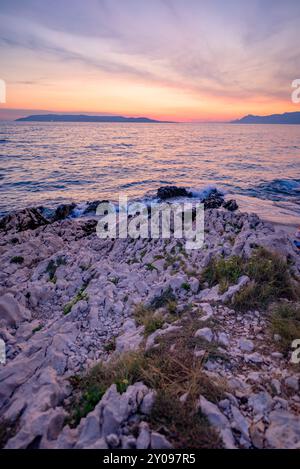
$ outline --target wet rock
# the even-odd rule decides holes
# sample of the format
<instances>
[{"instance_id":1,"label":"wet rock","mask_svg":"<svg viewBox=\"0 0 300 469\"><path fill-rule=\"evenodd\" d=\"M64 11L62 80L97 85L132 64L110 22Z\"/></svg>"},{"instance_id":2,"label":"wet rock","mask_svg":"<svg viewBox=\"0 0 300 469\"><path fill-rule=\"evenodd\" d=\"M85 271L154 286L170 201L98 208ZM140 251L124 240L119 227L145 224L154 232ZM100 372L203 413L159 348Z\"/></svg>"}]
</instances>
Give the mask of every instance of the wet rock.
<instances>
[{"instance_id":1,"label":"wet rock","mask_svg":"<svg viewBox=\"0 0 300 469\"><path fill-rule=\"evenodd\" d=\"M238 208L239 208L237 203L236 200L232 199L227 201L226 200L223 204L223 207L228 210L232 212L238 210Z\"/></svg>"},{"instance_id":2,"label":"wet rock","mask_svg":"<svg viewBox=\"0 0 300 469\"><path fill-rule=\"evenodd\" d=\"M85 235L88 236L96 232L97 221L92 219L85 221L82 225L82 229Z\"/></svg>"},{"instance_id":3,"label":"wet rock","mask_svg":"<svg viewBox=\"0 0 300 469\"><path fill-rule=\"evenodd\" d=\"M61 220L63 220L71 215L76 206L75 202L70 204L62 204L57 207L51 220L53 222Z\"/></svg>"},{"instance_id":4,"label":"wet rock","mask_svg":"<svg viewBox=\"0 0 300 469\"><path fill-rule=\"evenodd\" d=\"M40 211L36 208L25 208L27 209L17 211L7 215L0 219L0 232L2 231L6 233L9 232L22 232L28 230L34 230L39 227L46 225L49 223L43 216Z\"/></svg>"},{"instance_id":5,"label":"wet rock","mask_svg":"<svg viewBox=\"0 0 300 469\"><path fill-rule=\"evenodd\" d=\"M159 188L157 192L157 197L161 200L165 200L177 197L190 197L192 196L191 192L189 192L184 188L179 187L175 186L166 186Z\"/></svg>"},{"instance_id":6,"label":"wet rock","mask_svg":"<svg viewBox=\"0 0 300 469\"><path fill-rule=\"evenodd\" d=\"M87 202L87 205L83 213L85 215L93 213L96 213L96 211L98 207L101 203L109 203L109 201L107 200L97 200L95 201Z\"/></svg>"},{"instance_id":7,"label":"wet rock","mask_svg":"<svg viewBox=\"0 0 300 469\"><path fill-rule=\"evenodd\" d=\"M223 194L216 189L213 189L209 194L209 195L202 200L202 203L204 203L204 209L207 209L220 208L224 202L224 198Z\"/></svg>"}]
</instances>

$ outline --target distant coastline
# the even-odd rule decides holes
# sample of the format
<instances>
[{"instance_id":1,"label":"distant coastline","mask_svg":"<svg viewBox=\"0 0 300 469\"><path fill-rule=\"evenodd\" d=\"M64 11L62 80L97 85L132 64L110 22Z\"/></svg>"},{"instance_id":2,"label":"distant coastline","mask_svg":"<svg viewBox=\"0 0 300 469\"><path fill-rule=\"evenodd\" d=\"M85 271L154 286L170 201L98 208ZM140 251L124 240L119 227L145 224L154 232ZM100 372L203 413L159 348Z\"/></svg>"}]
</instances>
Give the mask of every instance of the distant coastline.
<instances>
[{"instance_id":1,"label":"distant coastline","mask_svg":"<svg viewBox=\"0 0 300 469\"><path fill-rule=\"evenodd\" d=\"M232 124L293 124L300 125L300 112L289 112L291 113L276 114L264 116L247 115L240 119L231 121Z\"/></svg>"},{"instance_id":2,"label":"distant coastline","mask_svg":"<svg viewBox=\"0 0 300 469\"><path fill-rule=\"evenodd\" d=\"M88 115L50 114L43 114L39 115L32 115L16 119L16 122L66 122L80 122L103 123L174 123L170 121L164 121L154 120L149 118L143 117L134 117L112 116L94 116Z\"/></svg>"}]
</instances>

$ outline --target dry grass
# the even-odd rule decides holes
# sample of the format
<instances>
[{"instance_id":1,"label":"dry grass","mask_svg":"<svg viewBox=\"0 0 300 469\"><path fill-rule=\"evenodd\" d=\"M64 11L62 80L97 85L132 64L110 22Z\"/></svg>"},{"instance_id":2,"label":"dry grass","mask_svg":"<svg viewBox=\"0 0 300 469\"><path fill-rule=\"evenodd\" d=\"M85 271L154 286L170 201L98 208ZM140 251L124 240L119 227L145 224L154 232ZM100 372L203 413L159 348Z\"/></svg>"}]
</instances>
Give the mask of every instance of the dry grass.
<instances>
[{"instance_id":1,"label":"dry grass","mask_svg":"<svg viewBox=\"0 0 300 469\"><path fill-rule=\"evenodd\" d=\"M154 404L150 418L150 424L152 428L158 431L164 431L168 439L172 444L174 448L183 449L214 449L221 448L222 445L219 437L209 424L206 418L198 412L195 412L195 409L191 402L181 403L178 399L174 399L173 395L165 392L159 391Z\"/></svg>"},{"instance_id":2,"label":"dry grass","mask_svg":"<svg viewBox=\"0 0 300 469\"><path fill-rule=\"evenodd\" d=\"M217 284L220 284L220 291L224 293L230 285L236 284L239 278L243 273L243 265L244 263L241 257L233 256L227 259L222 258L220 259L213 259L204 270L202 273L202 281L208 282L209 288Z\"/></svg>"},{"instance_id":3,"label":"dry grass","mask_svg":"<svg viewBox=\"0 0 300 469\"><path fill-rule=\"evenodd\" d=\"M241 257L233 256L227 259L213 259L202 273L202 280L207 282L210 287L219 284L220 293L224 293L230 285L236 284L239 278L243 275L249 276L251 282L242 289L235 297L231 305L238 311L245 311L253 309L266 309L273 302L283 298L291 300L296 300L299 296L299 287L290 274L289 266L285 259L276 253L270 252L261 246L253 251L252 256L247 260L243 260Z\"/></svg>"},{"instance_id":4,"label":"dry grass","mask_svg":"<svg viewBox=\"0 0 300 469\"><path fill-rule=\"evenodd\" d=\"M151 308L146 308L142 303L136 306L133 316L135 320L138 325L144 325L144 334L146 337L157 330L161 328L165 322L163 315L156 312Z\"/></svg>"},{"instance_id":5,"label":"dry grass","mask_svg":"<svg viewBox=\"0 0 300 469\"><path fill-rule=\"evenodd\" d=\"M199 325L191 320L182 321L182 328L160 338L158 346L145 353L141 352L136 353L132 352L117 356L107 363L98 363L87 375L80 377L74 377L71 381L75 389L71 415L68 423L75 426L79 423L80 419L93 409L110 385L115 383L119 392L124 392L130 384L141 381L158 393L149 421L153 429L159 430L164 425L164 432L176 448L206 448L220 447L220 442L217 436L197 408L197 402L201 394L213 402L217 402L223 397L225 388L222 382L212 382L202 370L202 361L194 357L195 346L201 343L193 336ZM180 402L180 397L187 393L188 397L184 403ZM211 347L210 343L205 345Z\"/></svg>"},{"instance_id":6,"label":"dry grass","mask_svg":"<svg viewBox=\"0 0 300 469\"><path fill-rule=\"evenodd\" d=\"M280 341L277 342L280 350L287 356L291 350L291 346L292 342L296 339L300 339L300 305L298 304L287 302L283 302L278 304L270 306L270 320L271 330L272 334L278 334L280 337Z\"/></svg>"}]
</instances>

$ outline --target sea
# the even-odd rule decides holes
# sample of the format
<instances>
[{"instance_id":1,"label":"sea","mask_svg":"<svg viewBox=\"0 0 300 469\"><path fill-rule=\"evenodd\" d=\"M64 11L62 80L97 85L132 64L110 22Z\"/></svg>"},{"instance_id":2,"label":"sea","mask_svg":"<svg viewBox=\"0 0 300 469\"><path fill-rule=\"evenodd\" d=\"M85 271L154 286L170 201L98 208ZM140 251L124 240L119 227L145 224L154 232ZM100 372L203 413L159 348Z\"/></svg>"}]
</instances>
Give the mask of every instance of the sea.
<instances>
[{"instance_id":1,"label":"sea","mask_svg":"<svg viewBox=\"0 0 300 469\"><path fill-rule=\"evenodd\" d=\"M129 200L155 200L157 188L172 184L192 190L195 199L202 197L204 192L214 187L224 192L226 198L236 198L241 210L256 213L266 220L287 225L300 225L300 125L253 125L178 123L174 124L96 123L57 123L7 122L1 121L0 129L0 215L29 206L42 206L53 208L62 203L76 202L79 207L84 207L87 201L102 200L118 201L119 194L128 196Z\"/></svg>"}]
</instances>

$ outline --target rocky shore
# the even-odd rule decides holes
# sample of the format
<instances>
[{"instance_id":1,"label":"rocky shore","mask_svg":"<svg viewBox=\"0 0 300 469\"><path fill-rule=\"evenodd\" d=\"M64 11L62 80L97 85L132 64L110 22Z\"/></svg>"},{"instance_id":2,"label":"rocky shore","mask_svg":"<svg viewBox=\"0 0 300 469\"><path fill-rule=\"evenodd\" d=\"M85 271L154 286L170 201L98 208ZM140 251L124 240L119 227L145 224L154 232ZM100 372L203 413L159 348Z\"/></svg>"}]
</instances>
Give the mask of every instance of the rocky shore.
<instances>
[{"instance_id":1,"label":"rocky shore","mask_svg":"<svg viewBox=\"0 0 300 469\"><path fill-rule=\"evenodd\" d=\"M96 235L96 222L92 207L83 218L68 218L75 206L61 207L48 218L40 208L28 209L6 216L0 222L1 285L0 290L0 337L6 345L6 364L0 364L0 445L6 448L174 448L186 447L249 448L300 448L300 365L292 361L292 341L300 338L300 253L287 234L260 220L256 215L238 212L235 201L226 202L216 192L205 199L205 244L201 250L186 251L184 242L174 239L131 239L101 240ZM161 200L176 196L173 187L167 195L166 188L160 192Z\"/></svg>"}]
</instances>

